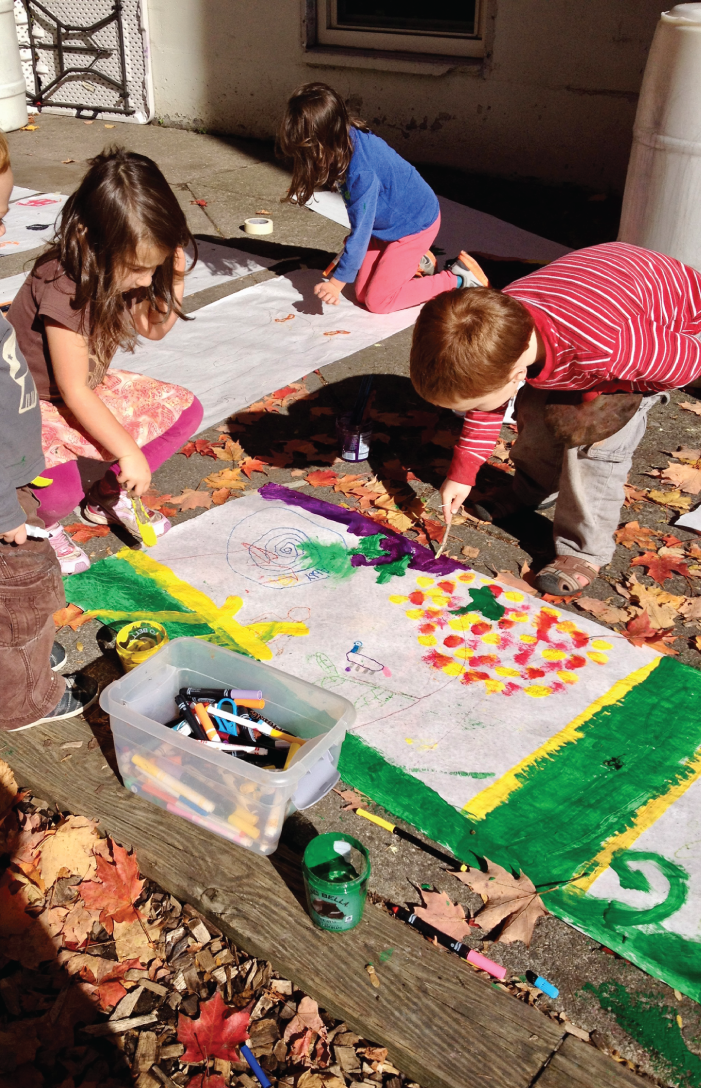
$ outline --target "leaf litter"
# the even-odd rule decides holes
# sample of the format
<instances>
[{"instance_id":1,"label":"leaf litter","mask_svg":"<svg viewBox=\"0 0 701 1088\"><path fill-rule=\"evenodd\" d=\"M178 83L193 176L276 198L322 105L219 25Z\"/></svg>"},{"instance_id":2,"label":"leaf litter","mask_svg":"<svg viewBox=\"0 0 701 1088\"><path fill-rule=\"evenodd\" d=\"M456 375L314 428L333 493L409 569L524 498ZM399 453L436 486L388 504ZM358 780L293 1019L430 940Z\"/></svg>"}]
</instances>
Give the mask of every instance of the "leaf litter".
<instances>
[{"instance_id":1,"label":"leaf litter","mask_svg":"<svg viewBox=\"0 0 701 1088\"><path fill-rule=\"evenodd\" d=\"M269 964L244 953L196 911L140 875L136 855L110 838L101 838L96 822L80 816L66 816L19 790L9 767L0 759L0 839L0 968L3 980L0 1025L0 1072L13 1072L13 1083L39 1088L121 1088L135 1081L137 1088L257 1088L257 1083L239 1048L245 1041L271 1080L281 1088L345 1088L358 1082L390 1088L419 1088L389 1062L386 1049L364 1039L325 1012L290 981L276 975ZM34 1063L42 1046L40 1067Z\"/></svg>"}]
</instances>

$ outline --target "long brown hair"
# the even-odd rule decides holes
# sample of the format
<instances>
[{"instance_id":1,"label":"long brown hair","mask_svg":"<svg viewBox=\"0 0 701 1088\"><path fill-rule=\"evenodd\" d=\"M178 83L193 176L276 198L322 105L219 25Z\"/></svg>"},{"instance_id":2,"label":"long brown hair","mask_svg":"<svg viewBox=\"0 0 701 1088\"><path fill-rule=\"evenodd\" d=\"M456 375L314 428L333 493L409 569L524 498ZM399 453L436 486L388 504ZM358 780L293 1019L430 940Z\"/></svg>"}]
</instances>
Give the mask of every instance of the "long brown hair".
<instances>
[{"instance_id":1,"label":"long brown hair","mask_svg":"<svg viewBox=\"0 0 701 1088\"><path fill-rule=\"evenodd\" d=\"M36 261L35 270L56 259L61 269L76 285L71 307L82 314L82 333L87 337L91 354L95 356L102 377L118 347L133 350L137 337L125 297L119 287L117 278L121 270L135 264L138 245L151 245L168 252L167 258L157 269L145 293L152 305L186 319L174 297L174 256L176 248L190 244L197 248L180 205L157 165L148 157L113 146L89 160L89 169L79 187L69 198L63 210L55 238L49 250Z\"/></svg>"},{"instance_id":2,"label":"long brown hair","mask_svg":"<svg viewBox=\"0 0 701 1088\"><path fill-rule=\"evenodd\" d=\"M290 97L278 134L278 148L281 155L292 162L292 180L287 194L283 201L304 204L311 198L315 189L323 185L335 188L346 174L353 151L350 129L355 128L365 132L371 131L364 122L350 116L343 98L329 85L318 81L300 86Z\"/></svg>"}]
</instances>

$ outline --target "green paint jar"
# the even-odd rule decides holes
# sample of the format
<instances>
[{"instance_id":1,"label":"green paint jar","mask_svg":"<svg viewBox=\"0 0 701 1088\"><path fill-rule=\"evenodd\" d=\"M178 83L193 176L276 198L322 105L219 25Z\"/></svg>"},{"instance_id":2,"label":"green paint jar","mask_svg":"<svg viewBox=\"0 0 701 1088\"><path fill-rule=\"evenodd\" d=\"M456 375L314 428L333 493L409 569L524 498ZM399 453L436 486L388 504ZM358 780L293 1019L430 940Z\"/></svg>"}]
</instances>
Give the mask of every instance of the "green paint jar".
<instances>
[{"instance_id":1,"label":"green paint jar","mask_svg":"<svg viewBox=\"0 0 701 1088\"><path fill-rule=\"evenodd\" d=\"M342 932L354 928L362 918L371 868L369 855L365 846L352 836L344 833L326 833L316 837L307 845L302 862L302 868L310 916L315 925L324 930Z\"/></svg>"}]
</instances>

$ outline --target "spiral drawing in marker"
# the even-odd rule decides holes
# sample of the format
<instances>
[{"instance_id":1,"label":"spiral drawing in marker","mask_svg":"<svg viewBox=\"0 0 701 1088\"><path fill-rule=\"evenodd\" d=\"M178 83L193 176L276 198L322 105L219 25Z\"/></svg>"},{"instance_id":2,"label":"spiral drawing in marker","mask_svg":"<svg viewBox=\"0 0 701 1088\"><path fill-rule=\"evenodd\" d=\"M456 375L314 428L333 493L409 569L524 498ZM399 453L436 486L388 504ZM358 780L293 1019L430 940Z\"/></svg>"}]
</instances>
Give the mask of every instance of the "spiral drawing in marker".
<instances>
[{"instance_id":1,"label":"spiral drawing in marker","mask_svg":"<svg viewBox=\"0 0 701 1088\"><path fill-rule=\"evenodd\" d=\"M328 578L330 573L316 559L317 545L343 545L341 535L319 527L311 519L290 511L284 511L284 521L275 523L281 512L278 508L268 508L247 516L233 528L227 544L227 563L239 575L269 588L282 589L309 584Z\"/></svg>"}]
</instances>

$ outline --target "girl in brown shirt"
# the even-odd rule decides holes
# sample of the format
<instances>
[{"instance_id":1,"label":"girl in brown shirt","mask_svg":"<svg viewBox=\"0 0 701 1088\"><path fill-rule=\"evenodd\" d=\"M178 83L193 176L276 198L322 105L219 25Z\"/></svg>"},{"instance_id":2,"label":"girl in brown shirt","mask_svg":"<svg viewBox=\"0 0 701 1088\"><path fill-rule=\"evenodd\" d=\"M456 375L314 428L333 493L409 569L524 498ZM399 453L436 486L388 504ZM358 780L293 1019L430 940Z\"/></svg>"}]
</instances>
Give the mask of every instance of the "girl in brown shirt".
<instances>
[{"instance_id":1,"label":"girl in brown shirt","mask_svg":"<svg viewBox=\"0 0 701 1088\"><path fill-rule=\"evenodd\" d=\"M81 185L65 204L55 242L38 260L8 312L39 393L42 415L42 444L51 485L38 491L40 510L65 575L88 569L89 559L58 523L81 502L83 518L95 524L120 523L140 536L130 495L142 496L150 486L151 473L196 431L203 415L199 401L187 389L126 371L108 369L118 347L133 351L139 335L159 341L184 314L181 309L185 267L184 246L193 241L180 205L154 161L116 147L95 157ZM170 523L160 512L147 511L157 536L169 530Z\"/></svg>"}]
</instances>

